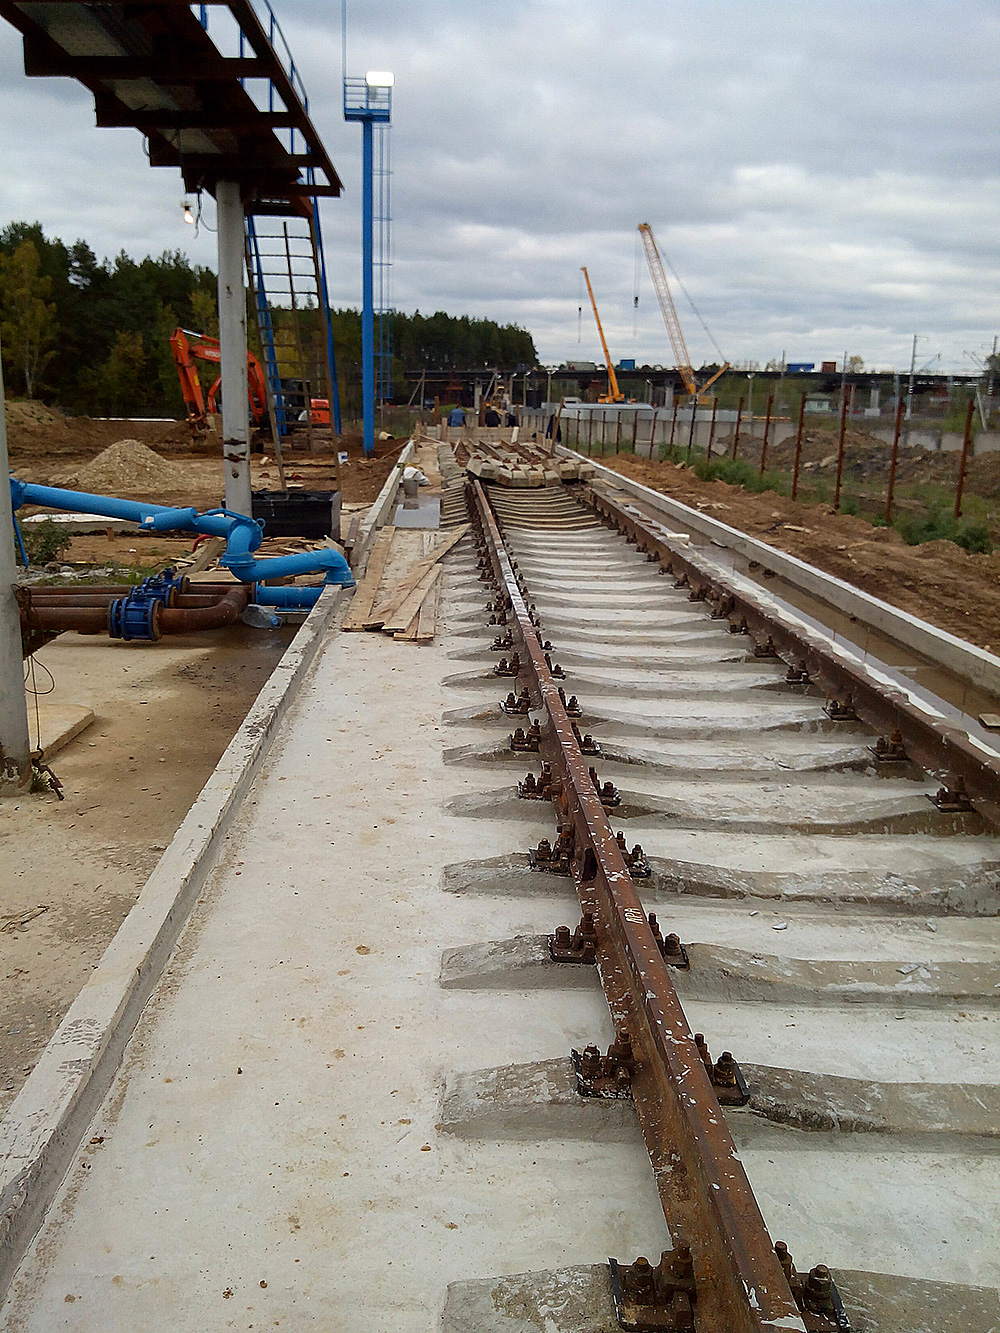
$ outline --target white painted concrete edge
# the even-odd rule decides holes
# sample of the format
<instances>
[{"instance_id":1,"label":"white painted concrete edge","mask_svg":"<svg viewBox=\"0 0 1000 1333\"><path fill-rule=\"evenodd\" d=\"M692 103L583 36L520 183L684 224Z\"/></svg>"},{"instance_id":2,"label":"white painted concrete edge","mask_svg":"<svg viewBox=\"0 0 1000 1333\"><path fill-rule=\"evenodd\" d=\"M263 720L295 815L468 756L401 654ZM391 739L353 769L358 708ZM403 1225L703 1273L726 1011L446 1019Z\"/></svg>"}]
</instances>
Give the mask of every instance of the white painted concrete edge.
<instances>
[{"instance_id":1,"label":"white painted concrete edge","mask_svg":"<svg viewBox=\"0 0 1000 1333\"><path fill-rule=\"evenodd\" d=\"M366 561L378 529L383 526L395 500L403 470L415 452L414 440L410 439L404 447L378 496L370 508L360 527L355 549L356 554L354 564L356 574L363 573Z\"/></svg>"},{"instance_id":2,"label":"white painted concrete edge","mask_svg":"<svg viewBox=\"0 0 1000 1333\"><path fill-rule=\"evenodd\" d=\"M0 1124L0 1301L50 1205L83 1136L119 1068L124 1048L183 928L217 856L223 838L265 756L279 724L314 661L337 608L340 588L326 588L275 668L91 975L42 1053L36 1066Z\"/></svg>"},{"instance_id":3,"label":"white painted concrete edge","mask_svg":"<svg viewBox=\"0 0 1000 1333\"><path fill-rule=\"evenodd\" d=\"M832 575L674 499L630 479L560 444L556 454L592 463L599 477L613 483L684 527L759 562L818 599L876 629L899 644L912 649L979 688L1000 693L1000 658L893 606Z\"/></svg>"}]
</instances>

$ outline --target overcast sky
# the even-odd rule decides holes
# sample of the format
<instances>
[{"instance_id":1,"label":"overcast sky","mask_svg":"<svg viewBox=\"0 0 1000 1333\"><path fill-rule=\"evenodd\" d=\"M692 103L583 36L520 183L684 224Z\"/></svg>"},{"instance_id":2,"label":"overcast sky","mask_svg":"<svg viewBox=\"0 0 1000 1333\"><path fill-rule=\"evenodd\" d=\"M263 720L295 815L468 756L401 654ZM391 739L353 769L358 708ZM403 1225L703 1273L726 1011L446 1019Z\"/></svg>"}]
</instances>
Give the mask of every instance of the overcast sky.
<instances>
[{"instance_id":1,"label":"overcast sky","mask_svg":"<svg viewBox=\"0 0 1000 1333\"><path fill-rule=\"evenodd\" d=\"M585 297L580 339L581 265L588 265L613 355L668 365L674 362L644 262L638 269L639 307L634 311L637 222L648 221L727 359L840 360L846 349L872 366L908 367L912 334L921 334L917 365L967 372L1000 330L998 64L1000 12L995 0L657 0L479 0L350 0L348 73L393 69L394 304L405 311L466 313L524 324L533 332L541 361L603 359ZM214 236L183 225L179 173L147 166L137 132L95 128L91 96L70 80L24 78L19 35L0 19L0 221L36 220L67 241L83 236L102 257L123 248L136 257L178 247L214 268ZM311 94L311 112L345 184L344 198L323 203L333 304L360 302L360 127L342 122L339 0L272 0ZM712 345L681 292L674 292L695 365L714 356Z\"/></svg>"}]
</instances>

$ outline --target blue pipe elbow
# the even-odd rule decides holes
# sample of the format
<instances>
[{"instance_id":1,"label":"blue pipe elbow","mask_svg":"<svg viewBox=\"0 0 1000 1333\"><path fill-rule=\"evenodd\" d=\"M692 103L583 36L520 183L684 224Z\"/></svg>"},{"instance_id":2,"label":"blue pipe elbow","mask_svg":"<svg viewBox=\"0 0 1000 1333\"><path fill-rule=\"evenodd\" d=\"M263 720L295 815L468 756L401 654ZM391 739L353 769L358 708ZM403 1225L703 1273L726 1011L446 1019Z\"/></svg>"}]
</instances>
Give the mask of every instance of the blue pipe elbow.
<instances>
[{"instance_id":1,"label":"blue pipe elbow","mask_svg":"<svg viewBox=\"0 0 1000 1333\"><path fill-rule=\"evenodd\" d=\"M289 556L257 560L252 554L260 545L263 534L261 525L254 518L220 509L199 513L192 507L176 508L26 483L11 476L9 480L12 506L15 511L27 502L72 512L94 513L135 522L148 531L178 530L224 537L228 547L219 562L244 583L321 572L325 572L325 583L353 587L356 581L344 556L329 548Z\"/></svg>"}]
</instances>

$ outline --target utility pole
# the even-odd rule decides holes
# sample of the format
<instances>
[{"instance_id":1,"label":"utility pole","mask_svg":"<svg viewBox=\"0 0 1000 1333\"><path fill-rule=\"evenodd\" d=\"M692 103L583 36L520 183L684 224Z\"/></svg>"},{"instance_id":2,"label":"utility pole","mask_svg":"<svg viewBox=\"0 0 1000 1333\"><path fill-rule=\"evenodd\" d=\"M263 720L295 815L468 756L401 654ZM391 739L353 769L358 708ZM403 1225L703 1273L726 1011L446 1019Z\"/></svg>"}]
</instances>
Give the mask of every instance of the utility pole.
<instances>
[{"instance_id":1,"label":"utility pole","mask_svg":"<svg viewBox=\"0 0 1000 1333\"><path fill-rule=\"evenodd\" d=\"M225 477L225 505L227 510L248 516L252 514L250 463L250 432L248 394L244 213L239 182L219 179L216 186L218 240L218 292L222 393L222 422Z\"/></svg>"},{"instance_id":2,"label":"utility pole","mask_svg":"<svg viewBox=\"0 0 1000 1333\"><path fill-rule=\"evenodd\" d=\"M19 607L14 592L16 574L11 497L7 479L9 470L2 371L0 366L0 796L22 796L29 790L31 779L30 747L24 681Z\"/></svg>"}]
</instances>

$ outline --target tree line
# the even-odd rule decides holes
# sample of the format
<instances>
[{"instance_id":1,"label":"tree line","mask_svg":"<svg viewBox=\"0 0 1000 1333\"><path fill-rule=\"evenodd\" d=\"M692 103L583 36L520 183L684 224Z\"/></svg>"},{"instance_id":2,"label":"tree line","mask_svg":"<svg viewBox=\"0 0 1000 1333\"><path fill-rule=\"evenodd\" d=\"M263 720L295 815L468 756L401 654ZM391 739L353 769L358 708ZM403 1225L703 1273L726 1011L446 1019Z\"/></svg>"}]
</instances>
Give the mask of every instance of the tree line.
<instances>
[{"instance_id":1,"label":"tree line","mask_svg":"<svg viewBox=\"0 0 1000 1333\"><path fill-rule=\"evenodd\" d=\"M174 250L136 261L122 251L115 258L100 261L84 239L69 244L46 236L39 223L15 222L0 230L0 334L5 382L10 395L36 398L74 414L101 416L183 416L183 406L168 335L177 325L215 335L218 329L215 273ZM391 317L393 389L406 400L406 370L492 367L511 370L538 360L530 332L517 326L441 312L428 316L394 313ZM361 335L359 310L341 308L331 313L341 395L347 405L360 395ZM301 318L318 333L318 311L304 311Z\"/></svg>"}]
</instances>

